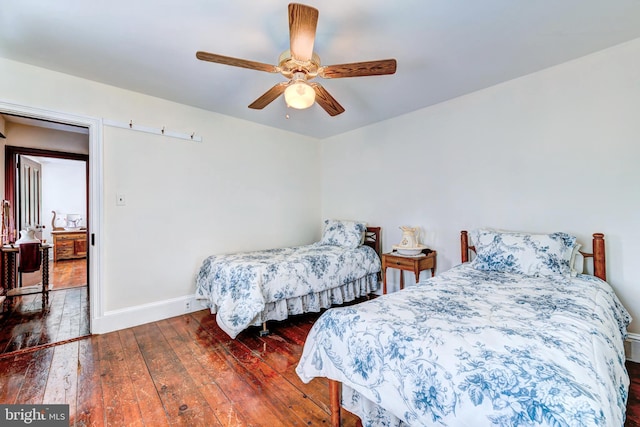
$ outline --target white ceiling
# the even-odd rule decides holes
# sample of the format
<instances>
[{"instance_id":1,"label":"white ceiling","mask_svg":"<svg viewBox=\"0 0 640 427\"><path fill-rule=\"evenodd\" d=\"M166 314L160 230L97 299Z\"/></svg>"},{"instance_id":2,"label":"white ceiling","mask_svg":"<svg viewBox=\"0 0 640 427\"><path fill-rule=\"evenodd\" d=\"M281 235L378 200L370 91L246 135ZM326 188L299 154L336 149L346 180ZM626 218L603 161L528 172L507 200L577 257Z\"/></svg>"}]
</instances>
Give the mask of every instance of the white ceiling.
<instances>
[{"instance_id":1,"label":"white ceiling","mask_svg":"<svg viewBox=\"0 0 640 427\"><path fill-rule=\"evenodd\" d=\"M396 75L319 80L347 111L332 118L316 104L308 110L287 109L281 97L262 110L251 110L247 106L284 77L280 75L200 61L194 55L199 50L272 64L289 44L287 2L278 0L112 0L108 1L50 0L0 0L0 56L262 124L320 138L331 136L422 108L558 64L640 37L640 0L350 0L308 0L304 3L320 9L315 48L324 65L392 58L397 59L398 66Z\"/></svg>"}]
</instances>

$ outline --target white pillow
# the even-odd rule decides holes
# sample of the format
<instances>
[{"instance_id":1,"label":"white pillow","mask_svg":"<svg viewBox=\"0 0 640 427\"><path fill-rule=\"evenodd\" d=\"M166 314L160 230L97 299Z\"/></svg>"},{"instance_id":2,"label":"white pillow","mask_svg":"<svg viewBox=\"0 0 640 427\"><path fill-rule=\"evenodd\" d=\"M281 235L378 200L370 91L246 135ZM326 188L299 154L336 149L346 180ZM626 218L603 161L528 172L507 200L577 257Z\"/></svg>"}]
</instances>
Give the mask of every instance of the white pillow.
<instances>
[{"instance_id":1,"label":"white pillow","mask_svg":"<svg viewBox=\"0 0 640 427\"><path fill-rule=\"evenodd\" d=\"M349 248L356 248L362 244L366 227L366 223L361 221L335 220L324 220L325 225L320 244L338 246Z\"/></svg>"},{"instance_id":2,"label":"white pillow","mask_svg":"<svg viewBox=\"0 0 640 427\"><path fill-rule=\"evenodd\" d=\"M579 251L582 245L578 243L576 243L572 254L570 263L571 267L571 276L574 277L578 275L584 273L584 261L585 259L583 254Z\"/></svg>"}]
</instances>

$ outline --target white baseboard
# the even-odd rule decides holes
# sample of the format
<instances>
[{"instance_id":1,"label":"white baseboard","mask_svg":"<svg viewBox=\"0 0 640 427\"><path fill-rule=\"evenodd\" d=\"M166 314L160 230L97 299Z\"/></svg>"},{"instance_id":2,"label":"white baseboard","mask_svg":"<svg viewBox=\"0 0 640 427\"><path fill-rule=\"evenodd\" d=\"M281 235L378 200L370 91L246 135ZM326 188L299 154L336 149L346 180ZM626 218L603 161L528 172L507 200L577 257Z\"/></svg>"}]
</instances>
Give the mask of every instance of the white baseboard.
<instances>
[{"instance_id":1,"label":"white baseboard","mask_svg":"<svg viewBox=\"0 0 640 427\"><path fill-rule=\"evenodd\" d=\"M625 342L625 351L626 359L633 362L640 363L640 334L628 333L627 338Z\"/></svg>"},{"instance_id":2,"label":"white baseboard","mask_svg":"<svg viewBox=\"0 0 640 427\"><path fill-rule=\"evenodd\" d=\"M92 320L91 329L92 334L102 334L132 327L177 316L196 311L202 310L204 307L201 302L195 299L195 294L158 302L116 310L105 312L104 316Z\"/></svg>"}]
</instances>

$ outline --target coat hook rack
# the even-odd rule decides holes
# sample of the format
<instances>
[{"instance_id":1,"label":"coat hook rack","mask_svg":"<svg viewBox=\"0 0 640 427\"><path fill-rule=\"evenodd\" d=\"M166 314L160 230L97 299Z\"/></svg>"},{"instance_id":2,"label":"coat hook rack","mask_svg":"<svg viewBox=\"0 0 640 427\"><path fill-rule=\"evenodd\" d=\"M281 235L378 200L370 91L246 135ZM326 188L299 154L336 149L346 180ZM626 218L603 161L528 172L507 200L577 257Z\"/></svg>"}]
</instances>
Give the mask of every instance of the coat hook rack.
<instances>
[{"instance_id":1,"label":"coat hook rack","mask_svg":"<svg viewBox=\"0 0 640 427\"><path fill-rule=\"evenodd\" d=\"M130 119L129 123L124 123L108 119L103 119L103 124L109 126L138 131L147 133L176 138L198 142L202 142L202 136L197 136L195 132L189 133L182 133L169 130L164 126L160 128L155 128L143 126L135 124Z\"/></svg>"}]
</instances>

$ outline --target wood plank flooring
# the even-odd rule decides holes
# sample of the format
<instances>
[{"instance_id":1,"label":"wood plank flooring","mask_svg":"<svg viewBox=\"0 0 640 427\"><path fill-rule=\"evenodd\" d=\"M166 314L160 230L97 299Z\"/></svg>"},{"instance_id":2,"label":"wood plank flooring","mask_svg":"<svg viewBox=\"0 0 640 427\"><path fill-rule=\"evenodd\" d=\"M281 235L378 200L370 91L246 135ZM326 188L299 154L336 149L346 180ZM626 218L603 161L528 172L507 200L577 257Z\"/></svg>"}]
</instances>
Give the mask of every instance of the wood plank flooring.
<instances>
[{"instance_id":1,"label":"wood plank flooring","mask_svg":"<svg viewBox=\"0 0 640 427\"><path fill-rule=\"evenodd\" d=\"M317 315L298 316L284 323L270 322L271 336L258 337L258 328L250 328L233 341L217 327L214 317L205 310L195 313L29 352L0 358L0 403L66 403L70 405L71 426L133 425L144 426L181 425L190 426L293 426L328 425L328 385L325 380L315 380L308 384L303 384L294 371L305 339ZM357 418L346 413L346 426L354 426Z\"/></svg>"},{"instance_id":2,"label":"wood plank flooring","mask_svg":"<svg viewBox=\"0 0 640 427\"><path fill-rule=\"evenodd\" d=\"M329 425L328 386L324 379L316 379L304 385L294 371L306 336L317 316L313 314L294 317L285 322L270 322L271 336L258 337L258 328L251 328L232 340L216 325L214 317L204 310L193 313L111 333L26 352L0 357L0 403L65 403L70 405L71 426L292 426ZM640 364L628 363L631 383L626 427L638 427L640 419ZM346 412L344 426L356 426L356 417Z\"/></svg>"},{"instance_id":3,"label":"wood plank flooring","mask_svg":"<svg viewBox=\"0 0 640 427\"><path fill-rule=\"evenodd\" d=\"M42 306L42 298L40 294L24 296L12 299L13 304L7 311L0 313L0 354L16 351L24 351L35 346L51 345L55 343L79 338L89 334L89 312L86 262L86 258L76 260L65 260L50 264L52 291L49 292L49 303L43 311ZM23 274L23 286L36 283L34 278L41 278L40 273Z\"/></svg>"},{"instance_id":4,"label":"wood plank flooring","mask_svg":"<svg viewBox=\"0 0 640 427\"><path fill-rule=\"evenodd\" d=\"M90 333L89 326L89 315L87 295L87 286L50 292L48 307L42 311L41 295L32 295L19 298L12 312L4 313L0 316L0 354L16 351L23 351L36 346L49 345L86 336Z\"/></svg>"},{"instance_id":5,"label":"wood plank flooring","mask_svg":"<svg viewBox=\"0 0 640 427\"><path fill-rule=\"evenodd\" d=\"M625 427L640 427L640 363L626 362L627 368L631 382L629 392L627 407L627 418L625 423Z\"/></svg>"},{"instance_id":6,"label":"wood plank flooring","mask_svg":"<svg viewBox=\"0 0 640 427\"><path fill-rule=\"evenodd\" d=\"M50 282L52 289L56 290L87 285L87 259L71 259L69 260L61 260L57 262L49 261ZM27 286L40 283L42 278L40 270L32 273L23 273L23 286Z\"/></svg>"}]
</instances>

